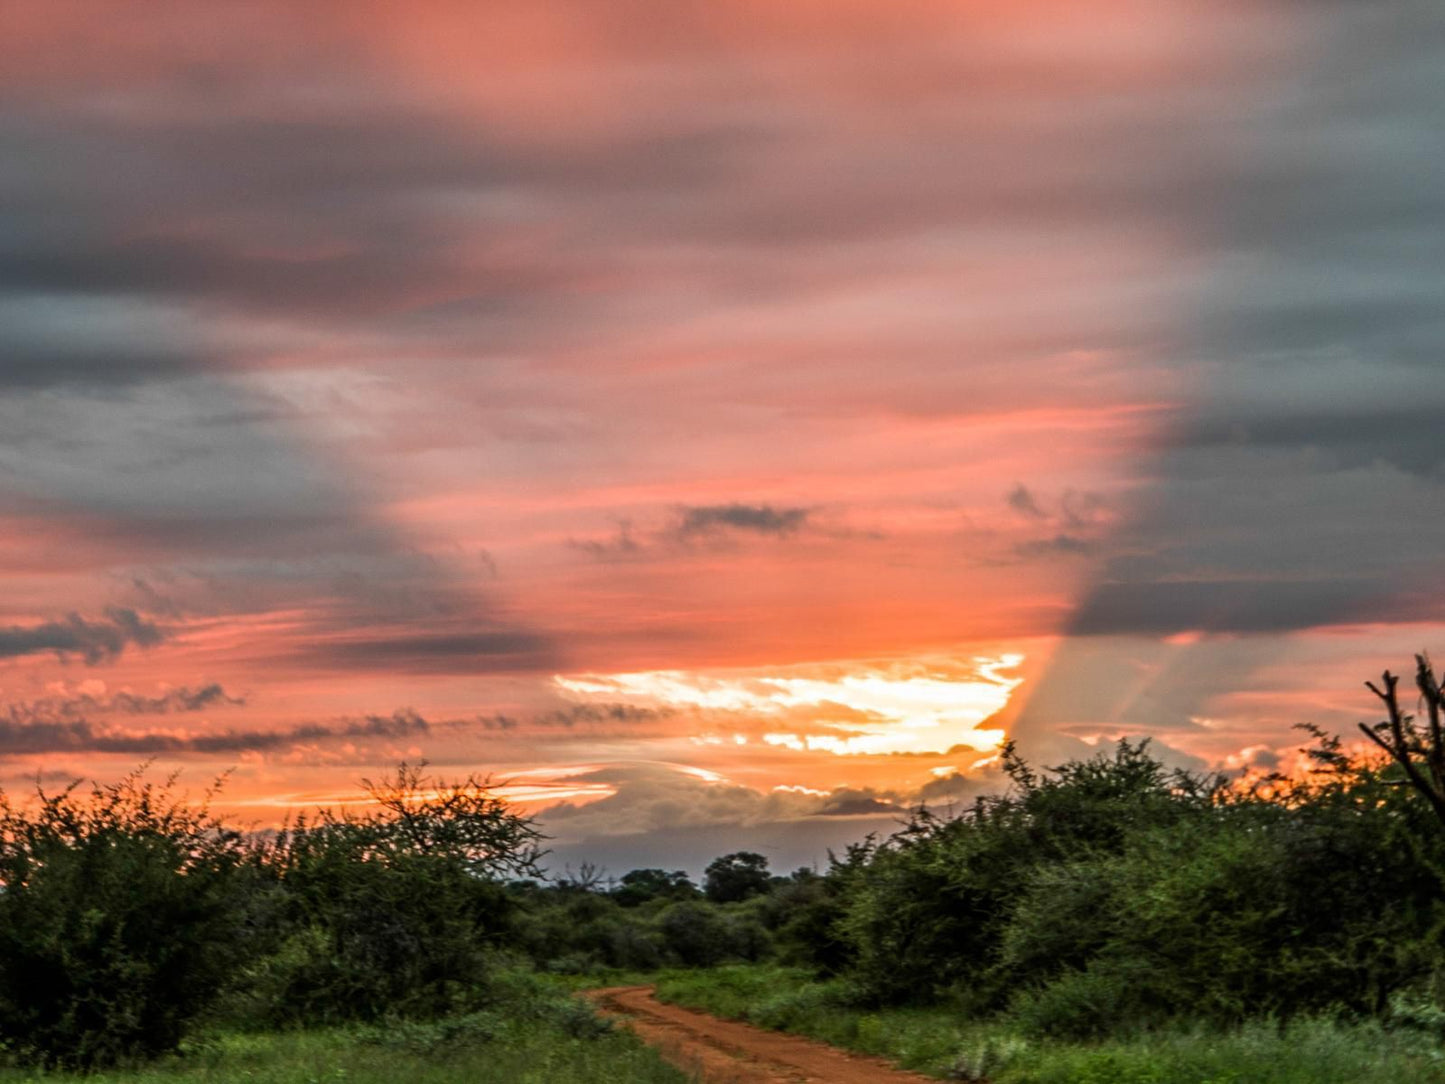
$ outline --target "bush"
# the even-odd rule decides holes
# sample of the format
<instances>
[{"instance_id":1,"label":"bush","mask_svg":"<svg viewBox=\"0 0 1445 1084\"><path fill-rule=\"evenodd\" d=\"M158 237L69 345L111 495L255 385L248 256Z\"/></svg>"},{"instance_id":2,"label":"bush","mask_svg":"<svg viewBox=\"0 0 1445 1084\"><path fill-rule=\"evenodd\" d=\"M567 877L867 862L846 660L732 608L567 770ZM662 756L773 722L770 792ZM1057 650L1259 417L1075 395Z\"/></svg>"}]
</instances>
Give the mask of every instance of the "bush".
<instances>
[{"instance_id":1,"label":"bush","mask_svg":"<svg viewBox=\"0 0 1445 1084\"><path fill-rule=\"evenodd\" d=\"M193 809L172 792L172 781L155 786L136 772L114 785L79 794L75 785L57 794L40 793L33 807L18 807L0 792L0 1031L7 1046L25 1062L89 1069L151 1057L176 1049L191 1024L224 987L245 944L240 871L247 853L240 835L201 809Z\"/></svg>"},{"instance_id":2,"label":"bush","mask_svg":"<svg viewBox=\"0 0 1445 1084\"><path fill-rule=\"evenodd\" d=\"M1003 758L1014 785L1010 794L982 799L958 816L944 820L920 809L902 831L835 875L845 878L843 910L830 929L846 943L850 976L879 1003L926 1003L953 992L973 1011L1001 1009L1016 988L1017 979L1001 959L1011 918L1038 871L1066 863L1105 860L1124 851L1139 832L1207 816L1221 783L1215 778L1170 771L1147 753L1147 742L1125 742L1110 753L1068 763L1040 777L1007 747Z\"/></svg>"},{"instance_id":3,"label":"bush","mask_svg":"<svg viewBox=\"0 0 1445 1084\"><path fill-rule=\"evenodd\" d=\"M1161 1015L1152 996L1149 971L1131 961L1097 961L1085 969L1066 971L1046 984L1017 994L1013 1000L1012 1017L1024 1034L1035 1037L1077 1041L1132 1034L1159 1020Z\"/></svg>"},{"instance_id":4,"label":"bush","mask_svg":"<svg viewBox=\"0 0 1445 1084\"><path fill-rule=\"evenodd\" d=\"M455 784L435 783L403 763L395 778L369 787L380 808L367 814L339 817L324 812L315 824L302 824L284 834L268 852L268 864L286 892L286 935L280 951L252 971L254 1002L266 1023L370 1021L390 1016L428 1017L471 1010L484 991L495 949L507 939L514 902L498 879L502 874L535 872L537 831L491 794L487 782L472 777Z\"/></svg>"},{"instance_id":5,"label":"bush","mask_svg":"<svg viewBox=\"0 0 1445 1084\"><path fill-rule=\"evenodd\" d=\"M757 920L751 916L730 914L719 908L700 902L683 902L671 906L660 915L659 926L665 950L678 962L688 967L711 967L728 960L760 960L770 952L770 942L767 932Z\"/></svg>"}]
</instances>

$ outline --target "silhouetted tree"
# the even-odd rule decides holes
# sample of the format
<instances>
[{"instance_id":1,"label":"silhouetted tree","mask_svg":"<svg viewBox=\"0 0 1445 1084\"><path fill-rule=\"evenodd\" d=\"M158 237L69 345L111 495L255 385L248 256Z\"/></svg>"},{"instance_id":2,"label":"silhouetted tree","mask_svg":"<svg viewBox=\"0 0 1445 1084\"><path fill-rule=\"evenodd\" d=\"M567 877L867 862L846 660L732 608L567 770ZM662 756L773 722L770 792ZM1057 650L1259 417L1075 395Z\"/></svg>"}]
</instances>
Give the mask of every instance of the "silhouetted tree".
<instances>
[{"instance_id":1,"label":"silhouetted tree","mask_svg":"<svg viewBox=\"0 0 1445 1084\"><path fill-rule=\"evenodd\" d=\"M1445 729L1442 725L1442 711L1445 707L1445 694L1426 654L1416 655L1416 685L1426 709L1427 721L1425 725L1418 724L1415 717L1401 710L1398 693L1399 677L1386 670L1382 676L1382 687L1367 681L1366 686L1380 699L1386 708L1387 719L1373 725L1359 724L1360 730L1373 742L1387 753L1403 772L1408 782L1430 805L1438 819L1445 825Z\"/></svg>"}]
</instances>

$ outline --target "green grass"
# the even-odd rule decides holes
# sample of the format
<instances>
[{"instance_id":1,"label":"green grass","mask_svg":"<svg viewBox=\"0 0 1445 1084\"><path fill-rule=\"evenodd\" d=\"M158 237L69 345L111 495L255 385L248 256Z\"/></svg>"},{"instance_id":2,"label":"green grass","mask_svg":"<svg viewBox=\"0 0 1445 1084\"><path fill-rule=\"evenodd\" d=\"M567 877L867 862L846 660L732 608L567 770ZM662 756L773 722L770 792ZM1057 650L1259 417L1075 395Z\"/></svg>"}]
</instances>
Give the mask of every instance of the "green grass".
<instances>
[{"instance_id":1,"label":"green grass","mask_svg":"<svg viewBox=\"0 0 1445 1084\"><path fill-rule=\"evenodd\" d=\"M1376 1025L1344 1025L1312 1019L1282 1029L1262 1022L1226 1033L1177 1030L1094 1044L1025 1041L1004 1023L970 1020L946 1007L861 1010L848 1005L847 989L839 983L814 981L805 971L771 966L737 966L705 971L663 973L656 978L661 999L772 1028L806 1035L843 1047L887 1058L905 1067L943 1078L952 1070L969 1069L997 1084L1445 1084L1445 1054L1438 1042L1417 1032L1385 1030Z\"/></svg>"},{"instance_id":2,"label":"green grass","mask_svg":"<svg viewBox=\"0 0 1445 1084\"><path fill-rule=\"evenodd\" d=\"M84 1076L0 1068L0 1084L39 1082L46 1084L313 1084L686 1084L688 1077L668 1065L625 1030L584 1029L592 1034L574 1035L562 1023L475 1017L429 1025L403 1025L390 1029L343 1029L219 1036L187 1053L143 1069L111 1071Z\"/></svg>"}]
</instances>

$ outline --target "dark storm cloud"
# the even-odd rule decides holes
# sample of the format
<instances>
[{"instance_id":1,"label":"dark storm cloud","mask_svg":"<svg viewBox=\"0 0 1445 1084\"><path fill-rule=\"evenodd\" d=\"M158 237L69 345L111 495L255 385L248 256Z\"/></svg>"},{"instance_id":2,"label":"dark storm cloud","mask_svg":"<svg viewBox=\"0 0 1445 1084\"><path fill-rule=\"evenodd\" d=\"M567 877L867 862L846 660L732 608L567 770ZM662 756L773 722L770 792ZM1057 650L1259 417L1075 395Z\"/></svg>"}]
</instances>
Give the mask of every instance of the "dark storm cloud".
<instances>
[{"instance_id":1,"label":"dark storm cloud","mask_svg":"<svg viewBox=\"0 0 1445 1084\"><path fill-rule=\"evenodd\" d=\"M0 658L14 658L31 655L53 653L63 658L80 658L89 666L113 660L129 647L151 647L165 639L161 628L130 609L114 607L106 610L104 620L88 619L73 613L63 620L27 626L0 627Z\"/></svg>"},{"instance_id":2,"label":"dark storm cloud","mask_svg":"<svg viewBox=\"0 0 1445 1084\"><path fill-rule=\"evenodd\" d=\"M328 724L306 724L280 730L233 730L181 735L162 732L129 732L119 729L98 727L86 719L59 720L19 723L0 717L0 755L34 755L60 753L90 753L144 756L193 753L202 754L228 754L284 748L299 744L352 739L399 739L428 733L431 725L414 711L402 710L388 716L367 716L359 719Z\"/></svg>"},{"instance_id":3,"label":"dark storm cloud","mask_svg":"<svg viewBox=\"0 0 1445 1084\"><path fill-rule=\"evenodd\" d=\"M1071 630L1079 635L1168 635L1186 629L1239 633L1285 632L1351 619L1363 620L1384 615L1387 585L1370 578L1296 581L1216 581L1118 583L1099 586ZM1437 613L1445 614L1445 606L1436 606ZM1370 612L1372 603L1382 609Z\"/></svg>"},{"instance_id":4,"label":"dark storm cloud","mask_svg":"<svg viewBox=\"0 0 1445 1084\"><path fill-rule=\"evenodd\" d=\"M779 537L788 536L800 531L807 523L812 510L801 507L788 507L776 508L768 504L758 505L734 503L718 505L688 507L683 509L675 531L677 536L684 539L721 531L734 531Z\"/></svg>"},{"instance_id":5,"label":"dark storm cloud","mask_svg":"<svg viewBox=\"0 0 1445 1084\"><path fill-rule=\"evenodd\" d=\"M1214 269L1176 363L1195 393L1184 403L1109 549L1125 554L1106 563L1071 624L1074 632L1160 634L1189 629L1278 633L1387 615L1392 620L1438 620L1441 607L1416 585L1439 577L1438 508L1445 476L1440 420L1445 414L1445 337L1445 189L1436 182L1445 157L1445 135L1426 89L1445 77L1445 35L1433 5L1414 1L1384 9L1338 4L1284 8L1315 34L1319 53L1306 59L1292 93L1258 104L1216 205L1214 234L1200 242Z\"/></svg>"},{"instance_id":6,"label":"dark storm cloud","mask_svg":"<svg viewBox=\"0 0 1445 1084\"><path fill-rule=\"evenodd\" d=\"M1327 412L1298 413L1255 420L1244 414L1234 419L1208 418L1186 425L1176 441L1180 447L1200 449L1221 448L1253 448L1265 451L1292 451L1315 455L1321 469L1352 470L1384 464L1428 478L1441 476L1445 463L1445 442L1440 439L1441 408L1408 402L1354 408L1345 403Z\"/></svg>"}]
</instances>

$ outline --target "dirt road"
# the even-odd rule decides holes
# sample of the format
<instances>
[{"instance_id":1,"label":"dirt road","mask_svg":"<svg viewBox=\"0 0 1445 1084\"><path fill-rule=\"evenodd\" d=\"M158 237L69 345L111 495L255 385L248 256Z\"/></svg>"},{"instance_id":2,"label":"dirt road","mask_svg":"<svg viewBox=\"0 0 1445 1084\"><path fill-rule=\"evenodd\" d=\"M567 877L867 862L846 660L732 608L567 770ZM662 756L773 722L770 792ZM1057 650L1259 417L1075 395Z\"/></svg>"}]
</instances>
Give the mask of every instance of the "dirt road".
<instances>
[{"instance_id":1,"label":"dirt road","mask_svg":"<svg viewBox=\"0 0 1445 1084\"><path fill-rule=\"evenodd\" d=\"M929 1078L902 1071L881 1061L847 1053L813 1041L769 1031L658 1002L650 985L589 991L588 996L607 1012L620 1017L642 1039L657 1048L668 1060L708 1084L937 1084Z\"/></svg>"}]
</instances>

